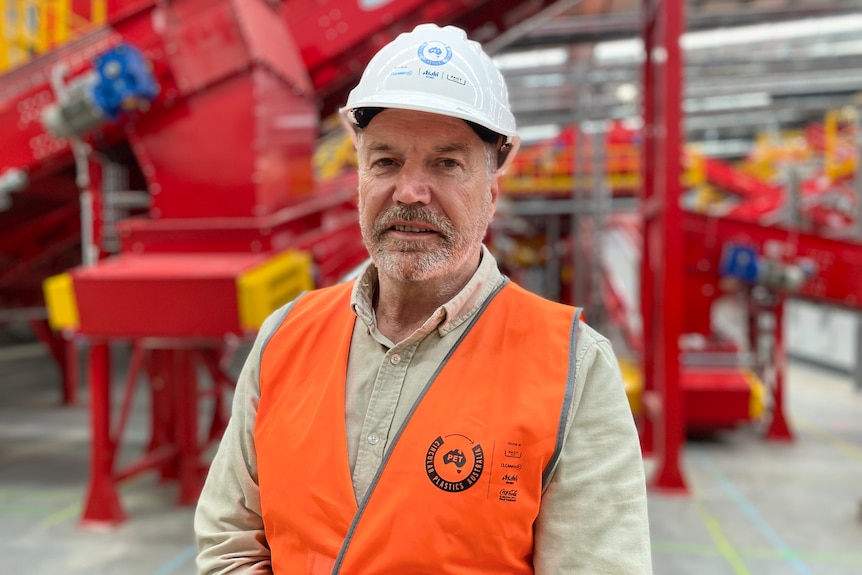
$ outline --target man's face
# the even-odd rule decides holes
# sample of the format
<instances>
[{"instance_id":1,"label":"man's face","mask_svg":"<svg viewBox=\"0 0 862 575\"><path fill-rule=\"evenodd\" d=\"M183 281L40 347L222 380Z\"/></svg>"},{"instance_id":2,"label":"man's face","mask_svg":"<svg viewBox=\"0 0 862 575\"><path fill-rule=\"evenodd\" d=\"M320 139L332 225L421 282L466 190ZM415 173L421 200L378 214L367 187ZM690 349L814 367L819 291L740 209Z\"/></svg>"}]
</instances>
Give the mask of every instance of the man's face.
<instances>
[{"instance_id":1,"label":"man's face","mask_svg":"<svg viewBox=\"0 0 862 575\"><path fill-rule=\"evenodd\" d=\"M365 243L380 273L401 281L424 281L446 277L470 277L478 264L481 244L494 211L499 190L499 175L494 172L484 143L464 121L441 115L394 109L387 109L378 114L358 137L360 225Z\"/></svg>"}]
</instances>

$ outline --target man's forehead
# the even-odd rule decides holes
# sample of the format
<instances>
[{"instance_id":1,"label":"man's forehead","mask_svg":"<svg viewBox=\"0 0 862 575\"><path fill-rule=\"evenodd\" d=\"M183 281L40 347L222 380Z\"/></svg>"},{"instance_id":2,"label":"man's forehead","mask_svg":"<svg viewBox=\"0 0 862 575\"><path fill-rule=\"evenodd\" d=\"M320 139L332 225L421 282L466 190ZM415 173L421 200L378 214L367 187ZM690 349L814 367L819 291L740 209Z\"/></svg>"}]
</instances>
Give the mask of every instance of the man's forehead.
<instances>
[{"instance_id":1,"label":"man's forehead","mask_svg":"<svg viewBox=\"0 0 862 575\"><path fill-rule=\"evenodd\" d=\"M370 151L378 151L383 152L396 151L406 147L410 148L423 149L427 148L436 152L467 152L475 147L466 142L453 140L452 141L430 142L418 138L405 141L399 139L375 138L373 136L368 138L363 138L363 142L362 147Z\"/></svg>"},{"instance_id":2,"label":"man's forehead","mask_svg":"<svg viewBox=\"0 0 862 575\"><path fill-rule=\"evenodd\" d=\"M457 118L421 112L398 110L385 110L376 116L359 134L362 147L367 149L384 151L407 147L453 152L481 148L482 142L466 122Z\"/></svg>"}]
</instances>

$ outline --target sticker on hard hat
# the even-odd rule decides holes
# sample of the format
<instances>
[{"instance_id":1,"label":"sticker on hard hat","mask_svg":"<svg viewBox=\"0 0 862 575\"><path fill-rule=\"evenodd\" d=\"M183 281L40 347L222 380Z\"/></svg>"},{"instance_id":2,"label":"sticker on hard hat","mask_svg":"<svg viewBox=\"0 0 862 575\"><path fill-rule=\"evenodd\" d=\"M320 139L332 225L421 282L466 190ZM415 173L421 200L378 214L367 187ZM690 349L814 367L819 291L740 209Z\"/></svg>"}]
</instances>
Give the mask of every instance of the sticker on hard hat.
<instances>
[{"instance_id":1,"label":"sticker on hard hat","mask_svg":"<svg viewBox=\"0 0 862 575\"><path fill-rule=\"evenodd\" d=\"M422 43L418 50L418 56L421 61L428 65L435 66L439 66L445 64L451 60L453 54L450 46L444 43L437 41L431 41Z\"/></svg>"},{"instance_id":2,"label":"sticker on hard hat","mask_svg":"<svg viewBox=\"0 0 862 575\"><path fill-rule=\"evenodd\" d=\"M464 78L451 74L446 74L446 79L452 82L462 85L466 85L466 81Z\"/></svg>"}]
</instances>

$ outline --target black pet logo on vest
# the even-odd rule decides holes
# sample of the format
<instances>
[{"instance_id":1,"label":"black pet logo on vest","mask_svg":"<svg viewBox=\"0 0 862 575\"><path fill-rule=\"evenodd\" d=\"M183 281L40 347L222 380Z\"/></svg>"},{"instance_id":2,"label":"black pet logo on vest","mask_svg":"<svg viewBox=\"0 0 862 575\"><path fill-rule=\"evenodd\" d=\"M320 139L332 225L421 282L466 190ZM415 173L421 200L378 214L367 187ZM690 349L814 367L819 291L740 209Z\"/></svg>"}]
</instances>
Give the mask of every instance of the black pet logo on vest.
<instances>
[{"instance_id":1,"label":"black pet logo on vest","mask_svg":"<svg viewBox=\"0 0 862 575\"><path fill-rule=\"evenodd\" d=\"M425 461L426 473L433 484L440 489L449 492L459 492L464 491L476 484L482 473L484 466L484 454L480 444L474 442L468 437L458 434L452 434L445 437L439 435L428 448Z\"/></svg>"}]
</instances>

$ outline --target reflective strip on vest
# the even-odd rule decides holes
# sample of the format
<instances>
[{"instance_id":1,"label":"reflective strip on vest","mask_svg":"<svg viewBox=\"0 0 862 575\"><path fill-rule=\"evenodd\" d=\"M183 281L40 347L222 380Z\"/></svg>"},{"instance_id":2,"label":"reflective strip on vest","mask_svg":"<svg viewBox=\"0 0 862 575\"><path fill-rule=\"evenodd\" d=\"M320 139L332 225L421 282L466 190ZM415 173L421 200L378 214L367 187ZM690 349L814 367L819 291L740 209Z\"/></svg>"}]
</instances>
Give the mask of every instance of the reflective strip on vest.
<instances>
[{"instance_id":1,"label":"reflective strip on vest","mask_svg":"<svg viewBox=\"0 0 862 575\"><path fill-rule=\"evenodd\" d=\"M260 374L261 395L255 432L264 525L275 573L410 574L532 574L533 525L539 512L541 494L557 463L573 395L579 311L542 299L513 284L506 284L478 313L422 393L402 429L395 431L379 471L362 502L356 502L348 462L344 407L347 361L355 318L349 304L352 283L308 293L295 304L262 352Z\"/></svg>"}]
</instances>

